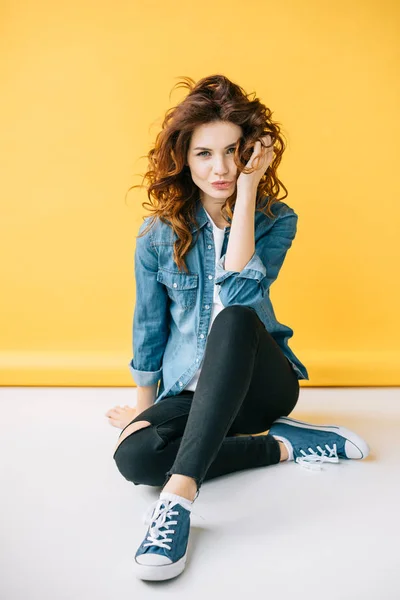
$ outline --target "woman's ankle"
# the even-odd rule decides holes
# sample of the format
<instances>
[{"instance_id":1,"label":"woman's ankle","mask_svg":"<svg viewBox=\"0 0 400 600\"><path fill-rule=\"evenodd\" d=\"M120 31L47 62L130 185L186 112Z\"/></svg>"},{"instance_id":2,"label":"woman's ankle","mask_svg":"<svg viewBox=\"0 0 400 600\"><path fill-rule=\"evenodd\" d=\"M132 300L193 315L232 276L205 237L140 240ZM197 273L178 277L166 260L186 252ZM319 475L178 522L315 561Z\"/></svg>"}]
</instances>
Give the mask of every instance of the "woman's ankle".
<instances>
[{"instance_id":1,"label":"woman's ankle","mask_svg":"<svg viewBox=\"0 0 400 600\"><path fill-rule=\"evenodd\" d=\"M288 460L289 455L288 452L288 451L285 445L282 441L278 440L277 440L280 447L281 456L280 458L280 462Z\"/></svg>"}]
</instances>

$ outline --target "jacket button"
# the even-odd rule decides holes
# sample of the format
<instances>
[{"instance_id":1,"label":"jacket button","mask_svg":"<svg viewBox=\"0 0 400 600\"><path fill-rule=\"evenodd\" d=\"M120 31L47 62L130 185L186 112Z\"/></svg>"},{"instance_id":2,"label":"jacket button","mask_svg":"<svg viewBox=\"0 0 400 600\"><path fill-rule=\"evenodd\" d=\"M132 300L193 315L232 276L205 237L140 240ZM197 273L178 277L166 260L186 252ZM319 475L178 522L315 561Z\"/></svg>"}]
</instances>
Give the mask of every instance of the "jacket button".
<instances>
[{"instance_id":1,"label":"jacket button","mask_svg":"<svg viewBox=\"0 0 400 600\"><path fill-rule=\"evenodd\" d=\"M205 308L208 309L211 307L209 305L205 305Z\"/></svg>"},{"instance_id":2,"label":"jacket button","mask_svg":"<svg viewBox=\"0 0 400 600\"><path fill-rule=\"evenodd\" d=\"M182 388L183 384L180 380L179 382L179 386L181 386Z\"/></svg>"},{"instance_id":3,"label":"jacket button","mask_svg":"<svg viewBox=\"0 0 400 600\"><path fill-rule=\"evenodd\" d=\"M213 247L210 245L208 245L208 249L211 249Z\"/></svg>"},{"instance_id":4,"label":"jacket button","mask_svg":"<svg viewBox=\"0 0 400 600\"><path fill-rule=\"evenodd\" d=\"M213 277L214 276L210 275L209 274L208 279L213 279Z\"/></svg>"},{"instance_id":5,"label":"jacket button","mask_svg":"<svg viewBox=\"0 0 400 600\"><path fill-rule=\"evenodd\" d=\"M176 288L177 287L177 283L173 283L173 287Z\"/></svg>"},{"instance_id":6,"label":"jacket button","mask_svg":"<svg viewBox=\"0 0 400 600\"><path fill-rule=\"evenodd\" d=\"M200 334L199 338L200 336L200 338L204 338L204 334Z\"/></svg>"}]
</instances>

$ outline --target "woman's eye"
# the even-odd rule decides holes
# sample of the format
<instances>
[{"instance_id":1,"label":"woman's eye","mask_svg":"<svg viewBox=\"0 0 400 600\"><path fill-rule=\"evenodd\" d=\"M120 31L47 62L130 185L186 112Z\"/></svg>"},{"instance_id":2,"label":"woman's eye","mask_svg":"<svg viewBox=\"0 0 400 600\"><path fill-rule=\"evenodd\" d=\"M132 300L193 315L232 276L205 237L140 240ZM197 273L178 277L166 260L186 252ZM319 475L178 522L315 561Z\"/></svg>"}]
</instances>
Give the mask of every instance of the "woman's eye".
<instances>
[{"instance_id":1,"label":"woman's eye","mask_svg":"<svg viewBox=\"0 0 400 600\"><path fill-rule=\"evenodd\" d=\"M203 151L196 156L204 156L204 155L209 153L209 151ZM229 153L229 150L233 150L234 152L235 148L236 147L232 147L228 149L228 151Z\"/></svg>"}]
</instances>

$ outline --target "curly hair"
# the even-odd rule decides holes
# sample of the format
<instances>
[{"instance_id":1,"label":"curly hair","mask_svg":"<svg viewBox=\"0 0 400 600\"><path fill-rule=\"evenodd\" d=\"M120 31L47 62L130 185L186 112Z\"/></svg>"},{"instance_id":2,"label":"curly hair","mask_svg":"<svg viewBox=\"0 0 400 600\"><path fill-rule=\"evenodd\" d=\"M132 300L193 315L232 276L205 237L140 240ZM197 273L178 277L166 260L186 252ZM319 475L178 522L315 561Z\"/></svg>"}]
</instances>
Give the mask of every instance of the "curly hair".
<instances>
[{"instance_id":1,"label":"curly hair","mask_svg":"<svg viewBox=\"0 0 400 600\"><path fill-rule=\"evenodd\" d=\"M188 89L189 93L178 105L167 110L162 125L162 129L158 134L154 145L148 153L148 170L141 181L147 181L147 193L149 202L142 202L142 208L148 207L152 215L149 225L138 237L144 236L157 218L171 227L178 238L174 243L174 261L180 271L182 267L188 272L184 258L191 248L193 240L190 230L190 225L196 224L194 207L198 196L198 188L193 181L187 162L187 155L193 131L197 126L217 121L230 122L242 127L242 135L237 141L234 154L234 161L239 172L250 173L255 169L245 167L252 154L255 142L269 133L275 154L270 166L263 175L257 188L256 209L272 218L276 217L270 209L273 204L287 197L288 191L277 176L277 170L286 147L278 123L271 119L272 112L255 97L251 98L241 87L222 75L217 74L200 79L197 84L191 77L185 77L172 88L183 87ZM221 209L221 215L232 220L233 214L232 209L236 200L236 190L227 198ZM287 192L281 199L276 198L281 187ZM129 190L143 185L130 186Z\"/></svg>"}]
</instances>

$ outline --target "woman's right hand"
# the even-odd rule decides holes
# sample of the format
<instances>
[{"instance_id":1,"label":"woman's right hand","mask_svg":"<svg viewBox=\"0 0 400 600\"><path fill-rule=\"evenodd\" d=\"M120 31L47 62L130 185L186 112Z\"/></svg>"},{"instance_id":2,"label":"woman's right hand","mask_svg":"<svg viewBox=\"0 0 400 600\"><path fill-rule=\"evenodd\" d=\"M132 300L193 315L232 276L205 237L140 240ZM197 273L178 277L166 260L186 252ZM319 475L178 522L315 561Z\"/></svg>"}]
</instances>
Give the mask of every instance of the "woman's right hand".
<instances>
[{"instance_id":1,"label":"woman's right hand","mask_svg":"<svg viewBox=\"0 0 400 600\"><path fill-rule=\"evenodd\" d=\"M116 406L105 413L105 415L108 419L109 424L117 428L122 429L128 425L131 421L135 419L138 413L136 407L130 407L126 404L124 407Z\"/></svg>"}]
</instances>

